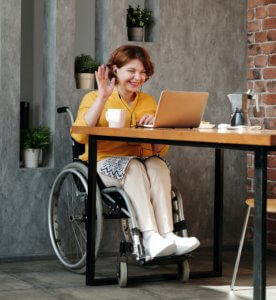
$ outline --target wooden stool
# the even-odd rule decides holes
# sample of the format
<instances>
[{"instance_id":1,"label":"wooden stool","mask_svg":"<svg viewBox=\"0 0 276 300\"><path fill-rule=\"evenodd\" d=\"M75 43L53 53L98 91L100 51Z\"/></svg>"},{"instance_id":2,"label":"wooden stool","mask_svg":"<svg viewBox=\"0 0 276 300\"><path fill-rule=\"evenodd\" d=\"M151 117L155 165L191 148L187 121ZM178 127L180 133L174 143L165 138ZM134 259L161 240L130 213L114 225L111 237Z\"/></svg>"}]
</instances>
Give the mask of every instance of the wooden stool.
<instances>
[{"instance_id":1,"label":"wooden stool","mask_svg":"<svg viewBox=\"0 0 276 300\"><path fill-rule=\"evenodd\" d=\"M250 214L251 209L254 208L254 200L255 199L251 198L245 201L248 206L245 219L241 237L240 241L239 246L238 252L235 264L233 275L230 288L231 288L232 291L234 288L235 282L240 260L242 248L243 248L246 230ZM272 213L276 213L276 199L267 199L267 212Z\"/></svg>"}]
</instances>

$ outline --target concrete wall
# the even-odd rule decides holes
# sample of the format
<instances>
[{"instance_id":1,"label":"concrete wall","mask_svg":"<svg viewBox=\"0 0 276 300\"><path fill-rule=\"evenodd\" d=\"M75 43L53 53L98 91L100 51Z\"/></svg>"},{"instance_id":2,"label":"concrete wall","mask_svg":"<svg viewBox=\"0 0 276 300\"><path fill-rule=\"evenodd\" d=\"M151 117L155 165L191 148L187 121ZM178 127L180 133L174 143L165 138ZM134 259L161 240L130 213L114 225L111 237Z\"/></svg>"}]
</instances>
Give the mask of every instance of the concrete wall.
<instances>
[{"instance_id":1,"label":"concrete wall","mask_svg":"<svg viewBox=\"0 0 276 300\"><path fill-rule=\"evenodd\" d=\"M71 158L67 119L56 114L55 110L56 106L65 105L72 106L75 111L82 95L75 90L74 75L74 62L75 2L66 0L56 0L45 1L44 45L43 58L43 99L41 105L43 112L43 123L51 127L52 133L52 146L46 158L46 163L49 167L34 169L19 168L19 128L20 76L20 60L21 56L20 45L21 36L20 34L21 14L20 0L2 0L1 7L1 61L2 71L1 82L2 88L0 96L1 107L0 114L0 132L1 136L0 153L2 158L0 164L0 234L1 238L0 249L0 258L54 255L50 244L47 223L47 207L50 188L58 172Z\"/></svg>"},{"instance_id":2,"label":"concrete wall","mask_svg":"<svg viewBox=\"0 0 276 300\"><path fill-rule=\"evenodd\" d=\"M45 1L45 17L43 45L43 123L51 127L53 134L53 143L47 157L49 167L29 170L19 168L19 113L20 91L20 29L21 9L18 0L1 0L1 32L0 55L1 72L0 149L1 160L0 165L0 258L49 255L53 254L48 236L47 219L47 206L50 187L58 171L71 159L67 119L59 116L55 112L55 108L61 105L70 105L75 112L85 91L76 91L74 80L75 32L75 0L53 0ZM166 88L182 90L209 90L210 96L205 119L212 122L228 122L230 114L230 106L226 98L227 93L246 89L246 2L237 0L228 1L210 0L166 0L154 1L158 9L156 15L160 14L160 23L158 29L159 38L153 43L140 43L149 50L156 65L156 74L146 85L144 90L150 92L158 99L161 90ZM212 233L213 158L214 150L172 147L167 159L171 165L173 180L182 192L190 234L199 236L204 247L210 245ZM245 186L245 156L241 153L231 153L227 150L225 170L225 210L225 244L237 243L243 216L243 206ZM127 42L125 22L125 11L128 5L127 0L96 0L96 58L105 63L110 52L118 46ZM118 226L113 235L114 242L110 243L110 237L104 236L103 251L110 251L119 232ZM232 226L234 220L236 226Z\"/></svg>"},{"instance_id":3,"label":"concrete wall","mask_svg":"<svg viewBox=\"0 0 276 300\"><path fill-rule=\"evenodd\" d=\"M20 97L21 101L26 101L30 103L30 126L33 127L41 124L43 119L43 112L40 104L43 98L43 32L44 0L22 0L21 3L21 68Z\"/></svg>"},{"instance_id":4,"label":"concrete wall","mask_svg":"<svg viewBox=\"0 0 276 300\"><path fill-rule=\"evenodd\" d=\"M76 1L75 9L76 23L75 29L76 33L75 38L75 55L79 55L82 53L91 55L94 59L95 53L95 0L83 0L79 1Z\"/></svg>"}]
</instances>

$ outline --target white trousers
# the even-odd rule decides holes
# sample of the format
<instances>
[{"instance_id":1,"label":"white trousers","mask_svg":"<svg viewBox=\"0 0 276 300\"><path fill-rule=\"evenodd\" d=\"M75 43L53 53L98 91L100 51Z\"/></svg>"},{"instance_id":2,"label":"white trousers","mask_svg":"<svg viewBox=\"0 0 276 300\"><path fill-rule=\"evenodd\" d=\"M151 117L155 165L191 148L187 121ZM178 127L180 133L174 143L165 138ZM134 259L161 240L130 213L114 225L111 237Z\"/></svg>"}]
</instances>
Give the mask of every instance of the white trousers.
<instances>
[{"instance_id":1,"label":"white trousers","mask_svg":"<svg viewBox=\"0 0 276 300\"><path fill-rule=\"evenodd\" d=\"M135 211L139 228L141 232L152 230L161 234L167 233L173 231L172 207L171 198L171 181L170 172L165 162L156 157L151 157L142 162L137 159L133 159L129 162L124 179L120 180L100 174L101 179L107 187L114 186L122 187L129 196ZM98 173L105 160L102 160L97 163L97 167Z\"/></svg>"}]
</instances>

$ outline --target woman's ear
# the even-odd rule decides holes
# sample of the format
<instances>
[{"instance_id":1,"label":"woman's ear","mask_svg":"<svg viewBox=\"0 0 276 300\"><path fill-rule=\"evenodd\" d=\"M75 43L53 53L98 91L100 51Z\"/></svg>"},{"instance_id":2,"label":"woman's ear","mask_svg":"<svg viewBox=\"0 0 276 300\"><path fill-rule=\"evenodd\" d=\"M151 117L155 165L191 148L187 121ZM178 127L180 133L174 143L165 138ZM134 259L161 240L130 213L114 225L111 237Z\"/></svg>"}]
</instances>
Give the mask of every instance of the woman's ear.
<instances>
[{"instance_id":1,"label":"woman's ear","mask_svg":"<svg viewBox=\"0 0 276 300\"><path fill-rule=\"evenodd\" d=\"M115 76L117 76L117 69L118 69L116 65L115 64L112 68L112 71Z\"/></svg>"}]
</instances>

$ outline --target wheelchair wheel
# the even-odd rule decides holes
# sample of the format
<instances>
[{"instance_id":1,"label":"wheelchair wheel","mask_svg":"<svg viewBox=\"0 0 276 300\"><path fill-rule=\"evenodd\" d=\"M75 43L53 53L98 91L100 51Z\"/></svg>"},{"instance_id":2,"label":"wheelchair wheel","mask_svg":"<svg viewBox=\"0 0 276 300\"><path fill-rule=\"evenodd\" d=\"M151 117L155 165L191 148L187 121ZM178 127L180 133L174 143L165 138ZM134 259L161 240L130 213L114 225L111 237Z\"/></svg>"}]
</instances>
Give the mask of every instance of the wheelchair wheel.
<instances>
[{"instance_id":1,"label":"wheelchair wheel","mask_svg":"<svg viewBox=\"0 0 276 300\"><path fill-rule=\"evenodd\" d=\"M127 263L121 261L119 265L118 276L118 282L120 287L123 288L127 286L127 282L128 272Z\"/></svg>"},{"instance_id":2,"label":"wheelchair wheel","mask_svg":"<svg viewBox=\"0 0 276 300\"><path fill-rule=\"evenodd\" d=\"M179 281L184 282L188 282L190 274L190 269L188 260L184 260L184 261L178 264L177 267L178 273L178 277Z\"/></svg>"},{"instance_id":3,"label":"wheelchair wheel","mask_svg":"<svg viewBox=\"0 0 276 300\"><path fill-rule=\"evenodd\" d=\"M48 212L48 222L51 241L56 254L63 265L70 270L77 273L84 273L86 269L86 212L88 189L87 181L88 173L87 167L81 163L71 163L64 168L58 175L53 184L50 194ZM103 225L102 206L100 191L97 186L96 213L96 224L95 256L97 256L102 236Z\"/></svg>"}]
</instances>

